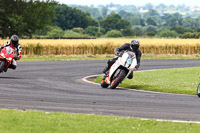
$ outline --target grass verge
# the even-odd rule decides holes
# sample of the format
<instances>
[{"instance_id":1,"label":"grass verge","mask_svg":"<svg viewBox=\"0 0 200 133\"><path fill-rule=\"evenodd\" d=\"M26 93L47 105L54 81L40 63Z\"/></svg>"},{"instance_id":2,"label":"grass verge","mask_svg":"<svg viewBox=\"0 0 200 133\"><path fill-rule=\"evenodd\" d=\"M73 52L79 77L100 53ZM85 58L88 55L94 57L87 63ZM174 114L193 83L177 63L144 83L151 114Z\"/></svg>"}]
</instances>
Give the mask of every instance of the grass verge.
<instances>
[{"instance_id":1,"label":"grass verge","mask_svg":"<svg viewBox=\"0 0 200 133\"><path fill-rule=\"evenodd\" d=\"M99 55L93 56L81 55L83 56L79 55L75 56L76 55L67 56L61 55L59 56L30 56L32 57L28 56L23 56L20 61L50 61L65 60L104 60L109 59L114 57L111 55Z\"/></svg>"},{"instance_id":2,"label":"grass verge","mask_svg":"<svg viewBox=\"0 0 200 133\"><path fill-rule=\"evenodd\" d=\"M173 54L143 54L142 59L200 59L200 56L198 55L187 55Z\"/></svg>"},{"instance_id":3,"label":"grass verge","mask_svg":"<svg viewBox=\"0 0 200 133\"><path fill-rule=\"evenodd\" d=\"M140 90L144 90L153 91L170 93L183 94L196 95L196 89L200 81L199 78L200 71L200 67L196 67L192 68L188 68L168 69L162 70L150 71L134 73L134 78L130 80L131 79L127 79L120 84L119 86L127 88L132 88ZM103 76L102 76L95 78L95 82L100 83Z\"/></svg>"},{"instance_id":4,"label":"grass verge","mask_svg":"<svg viewBox=\"0 0 200 133\"><path fill-rule=\"evenodd\" d=\"M106 54L104 55L71 55L67 56L65 55L61 55L55 56L56 55L48 56L27 56L23 55L20 61L47 61L64 60L105 60L113 58L116 55L110 54ZM200 59L200 56L196 55L161 55L147 54L143 54L142 59Z\"/></svg>"},{"instance_id":5,"label":"grass verge","mask_svg":"<svg viewBox=\"0 0 200 133\"><path fill-rule=\"evenodd\" d=\"M147 133L145 132L152 133L178 133L176 132L184 133L188 132L197 133L199 132L200 128L199 124L191 123L181 123L165 121L160 122L153 120L143 120L135 118L129 118L109 116L87 115L83 114L79 114L57 113L51 113L36 111L28 111L10 110L0 109L0 115L1 113L0 122L0 132L7 133L131 133L135 132L140 133Z\"/></svg>"}]
</instances>

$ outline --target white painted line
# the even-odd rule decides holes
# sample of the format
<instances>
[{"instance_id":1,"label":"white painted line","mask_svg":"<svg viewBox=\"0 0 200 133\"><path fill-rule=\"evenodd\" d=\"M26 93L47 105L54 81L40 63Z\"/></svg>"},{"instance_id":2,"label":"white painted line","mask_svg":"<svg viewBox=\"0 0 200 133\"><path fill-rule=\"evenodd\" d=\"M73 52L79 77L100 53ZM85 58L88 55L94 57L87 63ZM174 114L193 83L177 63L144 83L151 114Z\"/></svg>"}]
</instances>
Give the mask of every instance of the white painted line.
<instances>
[{"instance_id":1,"label":"white painted line","mask_svg":"<svg viewBox=\"0 0 200 133\"><path fill-rule=\"evenodd\" d=\"M177 120L171 120L157 119L152 119L144 118L140 118L138 119L145 120L149 120L162 121L160 122L165 121L163 122L167 121L165 122L171 122L184 123L193 123L200 124L200 121L191 121Z\"/></svg>"},{"instance_id":2,"label":"white painted line","mask_svg":"<svg viewBox=\"0 0 200 133\"><path fill-rule=\"evenodd\" d=\"M103 74L99 74L97 75L93 75L87 76L81 79L84 81L91 84L99 85L99 83L96 83L88 80L88 78L92 78L97 77Z\"/></svg>"}]
</instances>

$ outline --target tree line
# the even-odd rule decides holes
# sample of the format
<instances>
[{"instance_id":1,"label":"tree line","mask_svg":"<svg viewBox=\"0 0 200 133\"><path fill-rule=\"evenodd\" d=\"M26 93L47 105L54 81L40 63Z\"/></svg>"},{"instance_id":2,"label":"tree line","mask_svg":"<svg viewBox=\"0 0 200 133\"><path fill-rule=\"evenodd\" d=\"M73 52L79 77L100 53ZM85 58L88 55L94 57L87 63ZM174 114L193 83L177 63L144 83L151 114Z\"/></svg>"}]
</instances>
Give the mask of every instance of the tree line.
<instances>
[{"instance_id":1,"label":"tree line","mask_svg":"<svg viewBox=\"0 0 200 133\"><path fill-rule=\"evenodd\" d=\"M200 17L198 18L183 17L180 13L160 15L156 10L151 9L147 12L142 14L131 12L127 12L122 10L118 13L112 12L109 15L106 8L101 8L101 15L95 18L95 14L90 14L89 12L85 12L81 9L68 6L64 4L60 4L53 0L42 0L44 1L36 0L0 0L0 37L4 38L8 37L13 34L17 34L21 37L33 38L31 37L60 38L83 38L98 37L102 36L109 37L134 36L153 36L166 37L199 38L200 26Z\"/></svg>"},{"instance_id":2,"label":"tree line","mask_svg":"<svg viewBox=\"0 0 200 133\"><path fill-rule=\"evenodd\" d=\"M0 36L4 38L9 36L13 34L17 34L21 36L25 35L30 37L31 38L35 31L39 29L41 29L48 25L52 24L51 20L55 17L55 10L54 10L57 3L53 1L49 0L44 1L34 0L0 0Z\"/></svg>"},{"instance_id":3,"label":"tree line","mask_svg":"<svg viewBox=\"0 0 200 133\"><path fill-rule=\"evenodd\" d=\"M198 17L187 16L185 10L189 10L186 8L180 6L180 9L184 10L185 14L181 14L177 12L173 13L168 13L160 12L160 10L163 10L167 8L167 7L163 5L159 5L159 10L154 10L151 4L147 4L144 9L149 9L144 12L139 12L137 8L130 8L135 6L126 6L128 9L120 10L124 6L114 5L109 5L112 7L118 7L117 10L111 11L107 8L105 6L100 8L96 8L80 6L76 6L80 9L89 13L95 18L107 19L109 15L110 16L114 16L114 14L118 14L120 15L122 19L128 20L130 22L131 28L127 28L130 30L124 34L122 33L128 30L121 29L122 35L125 36L130 35L135 36L166 37L170 37L191 38L199 38L200 28L200 18L198 14ZM132 11L130 12L126 11L129 9L132 9ZM174 6L170 6L169 8L175 8ZM200 11L195 11L200 14ZM96 12L95 14L93 13Z\"/></svg>"}]
</instances>

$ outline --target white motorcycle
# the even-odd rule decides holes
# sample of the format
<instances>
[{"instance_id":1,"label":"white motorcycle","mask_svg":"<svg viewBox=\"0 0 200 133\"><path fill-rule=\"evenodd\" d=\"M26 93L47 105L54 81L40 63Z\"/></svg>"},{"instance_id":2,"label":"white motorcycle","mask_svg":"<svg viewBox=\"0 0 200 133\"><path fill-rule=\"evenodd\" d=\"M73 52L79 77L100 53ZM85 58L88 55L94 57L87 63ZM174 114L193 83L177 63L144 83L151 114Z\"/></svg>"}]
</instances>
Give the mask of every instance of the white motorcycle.
<instances>
[{"instance_id":1,"label":"white motorcycle","mask_svg":"<svg viewBox=\"0 0 200 133\"><path fill-rule=\"evenodd\" d=\"M125 51L122 55L122 57L119 57L116 61L111 67L109 70L109 74L105 76L102 80L101 85L101 87L106 88L107 88L109 85L111 89L115 89L118 85L120 83L129 76L132 71L134 70L136 65L137 65L136 54L133 52L129 51Z\"/></svg>"}]
</instances>

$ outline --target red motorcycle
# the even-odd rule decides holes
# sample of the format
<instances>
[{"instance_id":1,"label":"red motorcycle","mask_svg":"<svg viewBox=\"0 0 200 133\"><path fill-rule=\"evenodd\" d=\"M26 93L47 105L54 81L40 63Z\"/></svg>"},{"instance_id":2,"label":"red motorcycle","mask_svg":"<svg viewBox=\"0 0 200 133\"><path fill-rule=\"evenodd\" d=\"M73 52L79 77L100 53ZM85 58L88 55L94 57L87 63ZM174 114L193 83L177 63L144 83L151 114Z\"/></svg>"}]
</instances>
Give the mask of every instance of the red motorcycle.
<instances>
[{"instance_id":1,"label":"red motorcycle","mask_svg":"<svg viewBox=\"0 0 200 133\"><path fill-rule=\"evenodd\" d=\"M4 47L0 52L0 73L2 73L2 72L7 70L11 63L14 58L15 54L15 53L14 49L8 46L9 47Z\"/></svg>"}]
</instances>

